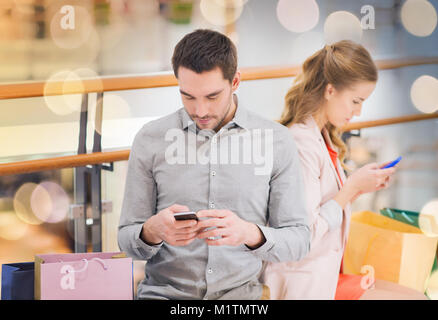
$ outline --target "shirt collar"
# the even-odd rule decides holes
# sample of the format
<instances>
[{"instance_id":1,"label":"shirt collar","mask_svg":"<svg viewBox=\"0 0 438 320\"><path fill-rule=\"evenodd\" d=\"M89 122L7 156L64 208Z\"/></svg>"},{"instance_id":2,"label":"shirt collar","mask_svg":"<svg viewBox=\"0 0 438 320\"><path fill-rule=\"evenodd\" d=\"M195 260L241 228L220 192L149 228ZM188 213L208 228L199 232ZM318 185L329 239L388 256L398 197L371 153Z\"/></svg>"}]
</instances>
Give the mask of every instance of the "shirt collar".
<instances>
[{"instance_id":1,"label":"shirt collar","mask_svg":"<svg viewBox=\"0 0 438 320\"><path fill-rule=\"evenodd\" d=\"M194 126L196 129L196 125L187 112L184 107L181 110L181 115L182 129L184 130L190 126L190 127Z\"/></svg>"},{"instance_id":2,"label":"shirt collar","mask_svg":"<svg viewBox=\"0 0 438 320\"><path fill-rule=\"evenodd\" d=\"M234 117L230 122L235 124L240 127L244 129L249 129L248 117L248 113L246 109L244 107L240 106L239 107L238 98L234 93L233 97L236 105L236 109Z\"/></svg>"}]
</instances>

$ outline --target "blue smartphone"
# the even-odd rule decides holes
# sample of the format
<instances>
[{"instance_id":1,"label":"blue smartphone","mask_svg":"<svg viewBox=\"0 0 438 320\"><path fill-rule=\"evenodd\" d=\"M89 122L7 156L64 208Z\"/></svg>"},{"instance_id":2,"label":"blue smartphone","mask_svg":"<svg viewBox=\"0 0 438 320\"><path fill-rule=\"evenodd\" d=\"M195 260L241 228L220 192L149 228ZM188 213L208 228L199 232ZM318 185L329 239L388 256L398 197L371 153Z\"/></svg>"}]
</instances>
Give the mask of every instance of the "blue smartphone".
<instances>
[{"instance_id":1,"label":"blue smartphone","mask_svg":"<svg viewBox=\"0 0 438 320\"><path fill-rule=\"evenodd\" d=\"M384 169L393 167L401 161L402 157L401 156L399 157L395 160L385 166L379 169Z\"/></svg>"}]
</instances>

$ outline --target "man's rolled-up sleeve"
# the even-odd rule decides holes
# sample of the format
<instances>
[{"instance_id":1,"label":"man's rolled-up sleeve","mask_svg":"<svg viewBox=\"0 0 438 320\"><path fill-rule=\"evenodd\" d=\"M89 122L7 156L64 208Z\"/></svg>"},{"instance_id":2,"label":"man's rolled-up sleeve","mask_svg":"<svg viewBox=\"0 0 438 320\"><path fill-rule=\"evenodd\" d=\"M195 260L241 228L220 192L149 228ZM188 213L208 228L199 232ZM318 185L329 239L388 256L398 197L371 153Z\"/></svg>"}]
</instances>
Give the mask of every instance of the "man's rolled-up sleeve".
<instances>
[{"instance_id":1,"label":"man's rolled-up sleeve","mask_svg":"<svg viewBox=\"0 0 438 320\"><path fill-rule=\"evenodd\" d=\"M119 248L135 259L140 260L148 260L157 253L162 244L153 245L149 245L141 239L141 234L143 225L146 220L156 213L156 183L153 178L152 169L152 160L153 156L151 152L147 152L147 145L151 149L151 140L144 132L144 127L135 137L130 153L123 201L118 230L118 240Z\"/></svg>"},{"instance_id":2,"label":"man's rolled-up sleeve","mask_svg":"<svg viewBox=\"0 0 438 320\"><path fill-rule=\"evenodd\" d=\"M269 212L268 226L258 225L266 240L264 244L251 252L266 261L274 262L295 261L300 260L306 256L310 249L310 231L305 203L305 192L299 156L297 150L292 134L288 130L274 146L274 164L271 176L269 200L268 208Z\"/></svg>"}]
</instances>

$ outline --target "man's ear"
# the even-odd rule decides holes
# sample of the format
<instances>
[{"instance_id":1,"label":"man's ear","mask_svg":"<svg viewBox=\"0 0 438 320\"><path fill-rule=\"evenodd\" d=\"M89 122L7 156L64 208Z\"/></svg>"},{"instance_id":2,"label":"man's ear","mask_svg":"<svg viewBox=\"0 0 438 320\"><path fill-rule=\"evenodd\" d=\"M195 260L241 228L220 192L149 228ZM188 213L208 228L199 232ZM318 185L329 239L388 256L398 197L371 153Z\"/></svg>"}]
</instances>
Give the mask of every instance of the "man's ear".
<instances>
[{"instance_id":1,"label":"man's ear","mask_svg":"<svg viewBox=\"0 0 438 320\"><path fill-rule=\"evenodd\" d=\"M329 82L326 86L324 93L324 97L326 100L330 100L334 95L336 91L335 87L330 83Z\"/></svg>"},{"instance_id":2,"label":"man's ear","mask_svg":"<svg viewBox=\"0 0 438 320\"><path fill-rule=\"evenodd\" d=\"M234 76L234 77L231 84L232 84L232 92L235 92L238 88L240 84L241 80L241 75L240 70L237 70L235 75Z\"/></svg>"}]
</instances>

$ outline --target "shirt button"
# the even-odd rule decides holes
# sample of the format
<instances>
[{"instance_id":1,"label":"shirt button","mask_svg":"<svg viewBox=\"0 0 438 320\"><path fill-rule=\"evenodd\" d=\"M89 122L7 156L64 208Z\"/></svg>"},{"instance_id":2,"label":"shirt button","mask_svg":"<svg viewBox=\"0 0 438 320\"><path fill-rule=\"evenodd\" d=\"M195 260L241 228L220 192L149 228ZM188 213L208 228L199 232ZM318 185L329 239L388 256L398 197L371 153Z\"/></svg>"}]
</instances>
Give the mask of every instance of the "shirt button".
<instances>
[{"instance_id":1,"label":"shirt button","mask_svg":"<svg viewBox=\"0 0 438 320\"><path fill-rule=\"evenodd\" d=\"M214 145L217 141L217 137L215 135L214 138L213 136L211 140Z\"/></svg>"},{"instance_id":2,"label":"shirt button","mask_svg":"<svg viewBox=\"0 0 438 320\"><path fill-rule=\"evenodd\" d=\"M213 203L214 202L210 203L209 207L212 209L215 208L215 204Z\"/></svg>"},{"instance_id":3,"label":"shirt button","mask_svg":"<svg viewBox=\"0 0 438 320\"><path fill-rule=\"evenodd\" d=\"M213 272L213 271L210 267L207 272L210 274L214 273Z\"/></svg>"},{"instance_id":4,"label":"shirt button","mask_svg":"<svg viewBox=\"0 0 438 320\"><path fill-rule=\"evenodd\" d=\"M212 171L211 174L213 176L217 175L216 174L216 171Z\"/></svg>"}]
</instances>

